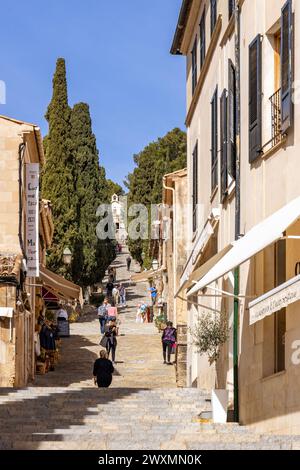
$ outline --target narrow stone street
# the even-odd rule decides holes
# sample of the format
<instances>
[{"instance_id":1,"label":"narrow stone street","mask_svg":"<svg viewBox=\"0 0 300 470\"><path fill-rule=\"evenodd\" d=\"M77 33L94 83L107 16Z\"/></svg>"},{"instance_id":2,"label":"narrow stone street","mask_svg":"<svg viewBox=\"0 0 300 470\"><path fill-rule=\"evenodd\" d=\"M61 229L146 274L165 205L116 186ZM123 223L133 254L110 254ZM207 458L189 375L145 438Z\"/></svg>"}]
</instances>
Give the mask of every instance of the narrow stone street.
<instances>
[{"instance_id":1,"label":"narrow stone street","mask_svg":"<svg viewBox=\"0 0 300 470\"><path fill-rule=\"evenodd\" d=\"M23 389L0 389L0 449L95 449L99 450L138 449L280 449L299 448L299 441L295 438L260 435L234 424L223 425L201 424L194 419L206 405L206 394L197 389L177 389L175 382L174 367L163 365L160 336L153 324L139 324L135 323L136 307L148 294L146 284L131 285L125 263L126 253L121 253L114 262L117 272L117 282L124 282L127 286L127 307L120 310L120 326L115 371L112 386L108 389L99 389L93 385L92 366L99 352L100 331L96 312L86 315L77 323L71 325L71 337L63 339L61 360L54 371L36 377L34 384Z\"/></svg>"}]
</instances>

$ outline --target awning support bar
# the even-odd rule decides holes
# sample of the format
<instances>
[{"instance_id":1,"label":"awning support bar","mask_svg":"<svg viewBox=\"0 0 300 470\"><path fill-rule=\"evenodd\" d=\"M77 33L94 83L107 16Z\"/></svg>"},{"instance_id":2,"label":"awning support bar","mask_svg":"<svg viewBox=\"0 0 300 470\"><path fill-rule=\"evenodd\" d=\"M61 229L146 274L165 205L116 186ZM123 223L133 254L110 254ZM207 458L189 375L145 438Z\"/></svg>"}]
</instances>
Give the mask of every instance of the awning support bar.
<instances>
[{"instance_id":1,"label":"awning support bar","mask_svg":"<svg viewBox=\"0 0 300 470\"><path fill-rule=\"evenodd\" d=\"M219 311L214 308L210 307L206 305L200 304L196 302L192 301L188 299L186 299L180 296L178 296L179 299L183 301L188 303L189 304L196 305L194 306L205 308L205 309L213 311L213 312L222 314L224 312Z\"/></svg>"},{"instance_id":2,"label":"awning support bar","mask_svg":"<svg viewBox=\"0 0 300 470\"><path fill-rule=\"evenodd\" d=\"M227 291L225 291L221 289L215 288L211 286L208 286L206 287L220 294L222 294L228 297L240 299L240 300L246 298L256 298L256 296L252 296L236 295ZM211 296L209 295L203 294L203 296Z\"/></svg>"}]
</instances>

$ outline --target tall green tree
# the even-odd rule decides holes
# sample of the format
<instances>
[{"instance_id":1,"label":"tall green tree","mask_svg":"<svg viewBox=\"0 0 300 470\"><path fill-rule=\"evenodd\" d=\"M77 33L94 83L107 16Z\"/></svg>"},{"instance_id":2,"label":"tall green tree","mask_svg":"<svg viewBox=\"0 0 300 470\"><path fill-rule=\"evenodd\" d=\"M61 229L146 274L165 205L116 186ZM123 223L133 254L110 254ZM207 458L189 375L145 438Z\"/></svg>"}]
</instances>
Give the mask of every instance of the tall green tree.
<instances>
[{"instance_id":1,"label":"tall green tree","mask_svg":"<svg viewBox=\"0 0 300 470\"><path fill-rule=\"evenodd\" d=\"M110 203L110 191L103 167L99 167L96 140L92 130L91 118L88 105L84 103L75 104L73 111L68 104L68 99L65 60L61 58L57 60L53 83L53 96L46 113L46 118L49 124L49 132L44 141L46 161L42 177L42 194L44 198L51 200L52 204L55 229L53 243L47 257L47 265L54 271L61 274L78 283L83 287L101 281L107 267L114 257L114 248L111 240L98 240L96 234L96 211L99 203ZM67 268L63 262L63 251L68 246L73 254L72 264Z\"/></svg>"},{"instance_id":2,"label":"tall green tree","mask_svg":"<svg viewBox=\"0 0 300 470\"><path fill-rule=\"evenodd\" d=\"M135 167L132 173L128 175L125 184L128 189L128 204L144 204L150 210L151 204L158 204L162 202L162 179L165 174L173 172L186 167L186 133L178 128L175 128L164 136L146 146L140 153L134 156ZM129 240L129 248L132 255L138 262L142 263L142 253L144 252L146 256L145 264L148 268L151 263L149 249L150 245L149 240Z\"/></svg>"},{"instance_id":3,"label":"tall green tree","mask_svg":"<svg viewBox=\"0 0 300 470\"><path fill-rule=\"evenodd\" d=\"M77 249L74 255L73 274L74 279L81 285L86 286L93 284L100 280L104 274L106 266L111 260L107 250L107 244L109 244L109 240L104 241L98 239L96 232L97 219L96 214L97 209L100 204L106 202L107 198L105 194L109 188L100 188L101 179L104 179L103 183L105 184L105 174L99 167L99 158L95 136L92 131L92 125L88 103L78 103L73 107L71 115L71 136L76 165L77 220L78 220L78 231L76 239ZM101 189L103 192L101 196Z\"/></svg>"},{"instance_id":4,"label":"tall green tree","mask_svg":"<svg viewBox=\"0 0 300 470\"><path fill-rule=\"evenodd\" d=\"M108 191L110 199L115 194L119 196L123 196L125 193L124 189L117 183L113 182L112 180L108 179L107 182L108 187Z\"/></svg>"},{"instance_id":5,"label":"tall green tree","mask_svg":"<svg viewBox=\"0 0 300 470\"><path fill-rule=\"evenodd\" d=\"M70 118L71 110L68 104L68 99L66 73L65 60L61 58L57 60L55 73L53 79L53 95L45 116L49 125L49 132L45 140L45 150L46 162L42 177L42 194L44 198L49 199L52 203L55 228L52 248L47 259L47 263L51 269L58 273L67 274L65 265L63 263L63 254L64 248L68 246L73 253L75 246L76 235L78 228L76 216L77 202L74 173L75 166L72 151Z\"/></svg>"}]
</instances>

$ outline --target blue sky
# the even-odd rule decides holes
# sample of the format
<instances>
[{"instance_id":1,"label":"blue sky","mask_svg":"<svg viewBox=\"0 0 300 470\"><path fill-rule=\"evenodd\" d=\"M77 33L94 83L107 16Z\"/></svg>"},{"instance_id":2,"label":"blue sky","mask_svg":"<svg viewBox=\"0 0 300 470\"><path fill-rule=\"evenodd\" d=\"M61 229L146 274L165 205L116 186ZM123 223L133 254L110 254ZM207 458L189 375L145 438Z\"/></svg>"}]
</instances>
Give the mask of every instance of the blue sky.
<instances>
[{"instance_id":1,"label":"blue sky","mask_svg":"<svg viewBox=\"0 0 300 470\"><path fill-rule=\"evenodd\" d=\"M185 64L183 58L171 56L169 52L182 0L57 0L28 0L25 5L21 0L6 3L2 10L2 19L0 32L1 42L0 54L1 58L0 79L5 81L7 89L6 105L0 105L0 113L40 125L43 134L47 134L47 124L43 116L52 94L52 78L57 57L65 57L67 65L69 100L70 105L80 101L89 103L100 156L101 164L105 166L108 177L120 183L133 167L132 155L143 149L145 145L163 135L176 126L184 128L185 106Z\"/></svg>"}]
</instances>

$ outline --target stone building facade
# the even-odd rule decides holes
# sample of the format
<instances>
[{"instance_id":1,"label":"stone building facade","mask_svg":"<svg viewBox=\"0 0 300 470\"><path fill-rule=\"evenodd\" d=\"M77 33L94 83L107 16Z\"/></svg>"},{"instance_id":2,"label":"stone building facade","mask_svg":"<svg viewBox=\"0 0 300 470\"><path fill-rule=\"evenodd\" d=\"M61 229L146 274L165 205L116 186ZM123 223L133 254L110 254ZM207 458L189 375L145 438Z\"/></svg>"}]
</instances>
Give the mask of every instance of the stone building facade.
<instances>
[{"instance_id":1,"label":"stone building facade","mask_svg":"<svg viewBox=\"0 0 300 470\"><path fill-rule=\"evenodd\" d=\"M26 275L28 267L26 261L27 256L26 227L26 221L28 221L26 187L26 165L32 163L43 165L44 157L41 133L37 126L5 117L0 115L0 243L0 386L23 386L33 379L35 374L35 362L34 341L37 279ZM36 242L39 246L39 234L37 228ZM49 240L45 240L45 249L48 245ZM39 219L38 207L36 217Z\"/></svg>"},{"instance_id":2,"label":"stone building facade","mask_svg":"<svg viewBox=\"0 0 300 470\"><path fill-rule=\"evenodd\" d=\"M187 253L188 260L183 270L180 283L180 292L188 301L187 323L192 329L203 312L211 311L213 315L226 314L229 328L229 340L223 345L219 361L211 367L206 356L200 356L193 345L192 337L188 339L187 367L187 384L209 390L217 387L229 390L229 406L233 408L241 423L255 425L261 429L276 432L298 433L300 422L299 382L300 378L298 341L300 337L298 280L299 270L299 246L300 193L298 181L299 153L299 127L300 109L297 97L297 86L300 70L298 50L300 46L299 5L296 0L183 0L171 53L186 56L187 70L187 89L188 197L192 204L189 214Z\"/></svg>"}]
</instances>

